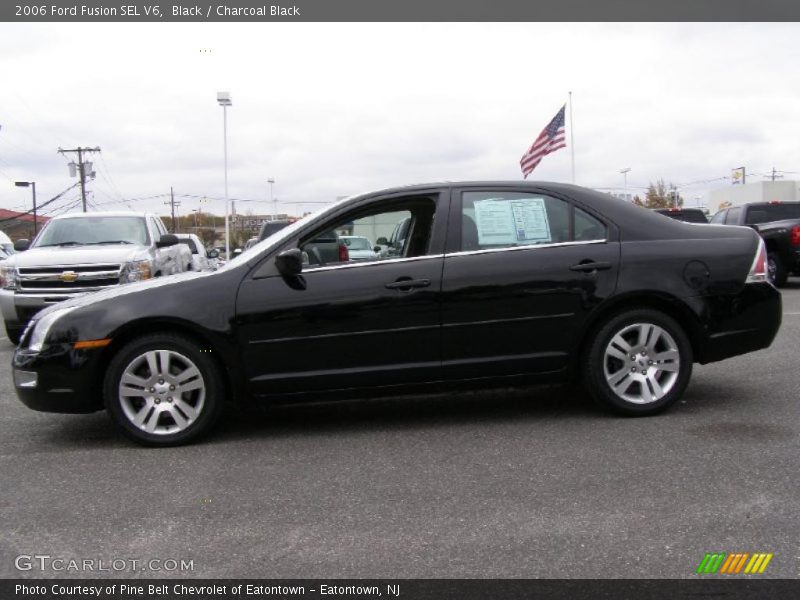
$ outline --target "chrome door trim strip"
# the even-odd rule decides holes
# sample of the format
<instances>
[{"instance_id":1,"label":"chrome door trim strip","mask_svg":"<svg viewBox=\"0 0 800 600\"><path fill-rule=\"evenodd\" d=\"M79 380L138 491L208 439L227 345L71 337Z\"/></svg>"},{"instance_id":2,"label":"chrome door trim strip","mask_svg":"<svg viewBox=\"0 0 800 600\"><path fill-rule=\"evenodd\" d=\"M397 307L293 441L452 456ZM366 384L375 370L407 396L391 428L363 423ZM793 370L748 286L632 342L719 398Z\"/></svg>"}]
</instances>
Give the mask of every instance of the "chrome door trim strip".
<instances>
[{"instance_id":1,"label":"chrome door trim strip","mask_svg":"<svg viewBox=\"0 0 800 600\"><path fill-rule=\"evenodd\" d=\"M532 249L554 248L559 247L578 246L607 243L606 239L596 240L566 242L545 244L532 244L521 246L514 246L499 248L495 248L454 252L445 254L445 258L484 254L502 252L527 250Z\"/></svg>"}]
</instances>

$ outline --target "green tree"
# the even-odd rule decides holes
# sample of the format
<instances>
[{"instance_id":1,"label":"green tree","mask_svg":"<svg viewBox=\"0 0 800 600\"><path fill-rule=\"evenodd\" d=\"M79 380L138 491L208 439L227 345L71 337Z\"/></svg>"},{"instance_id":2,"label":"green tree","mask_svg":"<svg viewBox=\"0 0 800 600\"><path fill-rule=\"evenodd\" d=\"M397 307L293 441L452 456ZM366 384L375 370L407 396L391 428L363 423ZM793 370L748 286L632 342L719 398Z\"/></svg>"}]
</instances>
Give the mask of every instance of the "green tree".
<instances>
[{"instance_id":1,"label":"green tree","mask_svg":"<svg viewBox=\"0 0 800 600\"><path fill-rule=\"evenodd\" d=\"M659 179L655 184L651 182L647 192L646 192L644 205L648 208L669 208L675 206L683 206L683 199L680 195L675 185L671 183L667 184L663 179Z\"/></svg>"}]
</instances>

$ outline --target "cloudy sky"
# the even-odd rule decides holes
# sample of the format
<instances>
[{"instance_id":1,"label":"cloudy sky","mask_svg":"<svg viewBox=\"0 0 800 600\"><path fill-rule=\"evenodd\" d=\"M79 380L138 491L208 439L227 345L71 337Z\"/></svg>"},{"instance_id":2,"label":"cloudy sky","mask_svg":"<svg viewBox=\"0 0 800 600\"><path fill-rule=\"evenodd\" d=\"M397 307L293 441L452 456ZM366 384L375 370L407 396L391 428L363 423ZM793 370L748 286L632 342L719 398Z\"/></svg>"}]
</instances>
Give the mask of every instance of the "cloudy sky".
<instances>
[{"instance_id":1,"label":"cloudy sky","mask_svg":"<svg viewBox=\"0 0 800 600\"><path fill-rule=\"evenodd\" d=\"M753 181L773 166L794 179L800 171L800 25L794 24L124 24L4 24L0 24L0 208L29 208L29 190L13 187L13 180L36 180L41 203L75 182L58 147L101 146L102 154L93 160L97 176L89 185L93 205L108 209L129 207L167 212L162 195L174 186L183 215L200 205L197 197L223 197L222 110L216 103L216 91L229 90L235 103L228 113L230 197L240 198L239 212L270 213L268 178L273 178L280 211L299 215L345 195L393 185L440 180L522 178L517 161L573 90L576 183L593 187L622 187L621 168L631 167L627 182L633 192L659 177L680 184L689 205L711 186L726 185L732 168L746 165ZM570 152L567 148L545 158L530 179L570 181ZM57 213L74 204L79 195L74 190L50 206ZM224 202L212 200L203 207L222 214Z\"/></svg>"}]
</instances>

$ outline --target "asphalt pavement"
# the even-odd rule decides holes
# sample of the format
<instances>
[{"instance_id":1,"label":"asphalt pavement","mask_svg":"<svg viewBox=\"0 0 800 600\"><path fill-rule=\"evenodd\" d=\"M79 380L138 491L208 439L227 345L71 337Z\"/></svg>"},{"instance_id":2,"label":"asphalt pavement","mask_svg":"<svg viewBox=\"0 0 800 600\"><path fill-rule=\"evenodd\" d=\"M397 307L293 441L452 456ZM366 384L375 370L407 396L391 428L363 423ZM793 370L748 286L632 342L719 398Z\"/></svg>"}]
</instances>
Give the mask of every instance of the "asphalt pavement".
<instances>
[{"instance_id":1,"label":"asphalt pavement","mask_svg":"<svg viewBox=\"0 0 800 600\"><path fill-rule=\"evenodd\" d=\"M11 343L0 337L0 577L126 576L255 577L285 578L362 577L372 578L691 577L706 552L774 552L764 577L800 576L800 540L798 356L800 336L800 278L784 290L784 324L771 349L711 365L697 366L684 400L663 416L635 420L610 416L595 408L577 387L559 386L275 408L263 416L227 416L213 436L195 445L170 449L145 449L128 442L115 431L105 413L82 416L35 413L16 400L10 372ZM109 561L191 560L192 571L87 572L16 569L17 556L48 555L51 559Z\"/></svg>"}]
</instances>

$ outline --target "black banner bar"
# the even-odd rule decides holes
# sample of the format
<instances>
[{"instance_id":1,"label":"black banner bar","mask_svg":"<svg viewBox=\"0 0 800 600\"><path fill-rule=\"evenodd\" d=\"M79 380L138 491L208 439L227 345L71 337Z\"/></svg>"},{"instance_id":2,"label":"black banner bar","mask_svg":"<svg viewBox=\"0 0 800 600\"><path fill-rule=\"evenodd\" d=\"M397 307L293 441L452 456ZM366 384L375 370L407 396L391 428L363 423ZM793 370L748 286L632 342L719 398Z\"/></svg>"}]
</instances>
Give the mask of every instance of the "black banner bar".
<instances>
[{"instance_id":1,"label":"black banner bar","mask_svg":"<svg viewBox=\"0 0 800 600\"><path fill-rule=\"evenodd\" d=\"M756 600L800 597L800 580L773 580L733 577L678 580L424 580L417 579L379 580L150 580L77 579L57 580L0 580L0 597L4 600L235 600L252 599L320 600L335 598L353 600L383 599L422 600L450 600L494 599L511 600L535 599L580 600L623 600L643 598L650 600L672 600L711 597L729 600L743 598Z\"/></svg>"},{"instance_id":2,"label":"black banner bar","mask_svg":"<svg viewBox=\"0 0 800 600\"><path fill-rule=\"evenodd\" d=\"M795 0L463 0L296 0L292 1L238 0L191 1L161 0L11 0L0 3L0 21L19 22L336 22L616 22L668 21L673 22L754 21L800 21L800 3Z\"/></svg>"}]
</instances>

